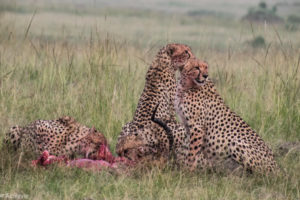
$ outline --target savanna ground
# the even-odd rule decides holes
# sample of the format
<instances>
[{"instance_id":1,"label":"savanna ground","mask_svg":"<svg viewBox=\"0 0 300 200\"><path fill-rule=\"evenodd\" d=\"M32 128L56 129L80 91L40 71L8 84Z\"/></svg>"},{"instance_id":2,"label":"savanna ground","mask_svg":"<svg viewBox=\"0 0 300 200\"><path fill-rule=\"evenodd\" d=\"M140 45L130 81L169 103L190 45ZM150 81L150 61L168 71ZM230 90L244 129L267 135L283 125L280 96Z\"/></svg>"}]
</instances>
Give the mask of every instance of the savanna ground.
<instances>
[{"instance_id":1,"label":"savanna ground","mask_svg":"<svg viewBox=\"0 0 300 200\"><path fill-rule=\"evenodd\" d=\"M0 161L0 200L5 194L12 195L17 194L29 199L271 199L300 199L300 158L298 149L292 148L285 154L281 154L277 147L288 142L300 142L300 27L289 30L285 24L253 23L240 20L250 6L256 6L258 1L241 2L236 0L222 1L143 1L136 4L132 0L118 1L71 1L10 1L0 0L0 140L11 126L17 124L22 125L38 119L53 119L65 115L71 115L84 125L92 126L104 133L114 151L117 137L123 124L131 120L144 84L146 71L154 56L161 47L170 42L186 43L191 46L196 56L208 62L210 66L210 76L215 82L219 91L229 106L246 120L274 150L279 164L287 173L272 177L257 175L239 176L227 174L206 172L188 173L169 168L161 169L153 168L127 175L115 175L104 171L96 173L88 172L78 169L67 169L57 166L46 169L29 167L32 157L10 151L1 144ZM291 0L279 5L277 13L285 19L290 14L300 13L300 6ZM253 47L250 42L259 36L265 38L265 46ZM269 1L270 5L281 1Z\"/></svg>"}]
</instances>

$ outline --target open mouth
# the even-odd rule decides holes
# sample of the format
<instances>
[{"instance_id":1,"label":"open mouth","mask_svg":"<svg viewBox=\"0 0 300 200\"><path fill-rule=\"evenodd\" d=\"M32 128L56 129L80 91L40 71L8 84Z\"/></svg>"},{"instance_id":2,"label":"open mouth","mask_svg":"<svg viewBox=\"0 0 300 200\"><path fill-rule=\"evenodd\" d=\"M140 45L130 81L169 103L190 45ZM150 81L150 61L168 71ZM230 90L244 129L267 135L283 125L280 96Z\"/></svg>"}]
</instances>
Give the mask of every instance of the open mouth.
<instances>
[{"instance_id":1,"label":"open mouth","mask_svg":"<svg viewBox=\"0 0 300 200\"><path fill-rule=\"evenodd\" d=\"M206 81L205 80L201 80L198 78L196 78L195 81L200 84L202 84Z\"/></svg>"},{"instance_id":2,"label":"open mouth","mask_svg":"<svg viewBox=\"0 0 300 200\"><path fill-rule=\"evenodd\" d=\"M176 58L175 60L174 58L174 63L181 63L179 64L184 63L184 60L186 59L182 58Z\"/></svg>"},{"instance_id":3,"label":"open mouth","mask_svg":"<svg viewBox=\"0 0 300 200\"><path fill-rule=\"evenodd\" d=\"M184 65L189 58L191 56L188 54L190 56L186 57L188 56L178 56L175 58L174 59L174 63L177 65Z\"/></svg>"}]
</instances>

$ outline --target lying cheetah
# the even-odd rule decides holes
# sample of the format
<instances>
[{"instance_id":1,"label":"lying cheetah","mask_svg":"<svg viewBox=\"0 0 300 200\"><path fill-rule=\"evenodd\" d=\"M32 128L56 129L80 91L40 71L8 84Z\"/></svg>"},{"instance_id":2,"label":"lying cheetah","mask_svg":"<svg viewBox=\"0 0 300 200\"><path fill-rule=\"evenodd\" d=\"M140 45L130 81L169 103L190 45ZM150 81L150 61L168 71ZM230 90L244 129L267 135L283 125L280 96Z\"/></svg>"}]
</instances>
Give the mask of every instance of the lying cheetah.
<instances>
[{"instance_id":1,"label":"lying cheetah","mask_svg":"<svg viewBox=\"0 0 300 200\"><path fill-rule=\"evenodd\" d=\"M186 135L185 128L179 124L171 123L166 124L159 119L155 118L158 106L158 104L152 113L151 120L151 124L137 130L136 134L129 134L120 138L117 146L116 151L118 155L126 158L137 163L165 163L170 157L170 151L173 151L177 158L182 162L186 153L188 149L188 146L183 146L183 142L186 141ZM167 137L168 134L173 134L172 140L162 140L161 137ZM174 147L171 149L167 149L167 147ZM180 164L179 160L177 164ZM188 144L188 142L185 143Z\"/></svg>"},{"instance_id":2,"label":"lying cheetah","mask_svg":"<svg viewBox=\"0 0 300 200\"><path fill-rule=\"evenodd\" d=\"M176 98L177 106L177 110L190 135L190 149L188 162L191 169L198 167L214 166L228 158L232 159L244 167L246 170L262 172L272 172L277 171L278 167L275 161L271 150L258 135L245 121L232 111L226 105L221 97L216 91L214 84L208 79L207 64L198 60L194 59L188 61L182 70Z\"/></svg>"},{"instance_id":3,"label":"lying cheetah","mask_svg":"<svg viewBox=\"0 0 300 200\"><path fill-rule=\"evenodd\" d=\"M79 154L84 157L93 159L96 158L97 153L99 148L101 144L107 145L107 142L104 136L93 128L89 128L80 124L71 117L67 116L60 118L56 120L38 120L28 125L23 127L17 126L13 126L10 130L6 135L5 142L10 144L16 149L20 148L27 151L32 151L39 156L45 150L49 151L52 155L59 156L65 156L70 157Z\"/></svg>"}]
</instances>

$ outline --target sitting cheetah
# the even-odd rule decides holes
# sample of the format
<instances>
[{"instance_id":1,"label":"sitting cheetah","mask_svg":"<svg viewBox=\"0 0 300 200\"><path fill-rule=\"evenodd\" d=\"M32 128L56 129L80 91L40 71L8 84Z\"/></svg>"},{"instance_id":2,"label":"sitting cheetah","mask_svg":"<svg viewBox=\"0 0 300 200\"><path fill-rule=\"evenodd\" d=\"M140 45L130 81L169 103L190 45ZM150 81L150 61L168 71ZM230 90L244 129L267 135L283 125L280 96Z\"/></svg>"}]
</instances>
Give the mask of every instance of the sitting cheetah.
<instances>
[{"instance_id":1,"label":"sitting cheetah","mask_svg":"<svg viewBox=\"0 0 300 200\"><path fill-rule=\"evenodd\" d=\"M177 69L182 69L187 60L194 57L189 47L182 44L170 44L159 51L154 61L150 67L146 75L146 81L145 86L140 98L133 120L124 126L118 138L117 147L119 153L125 150L123 146L124 141L132 137L139 136L135 139L142 137L148 145L150 145L155 149L157 145L160 145L160 151L164 151L168 152L171 148L174 139L172 134L166 134L162 127L161 127L151 120L152 113L156 105L160 102L156 113L156 117L165 122L179 132L182 131L181 135L185 135L185 128L176 122L174 103L176 91L176 82L175 73ZM148 136L141 136L146 135Z\"/></svg>"},{"instance_id":2,"label":"sitting cheetah","mask_svg":"<svg viewBox=\"0 0 300 200\"><path fill-rule=\"evenodd\" d=\"M77 154L87 158L95 159L100 145L107 145L107 142L104 136L93 128L89 128L80 124L71 117L67 116L60 118L56 120L38 120L28 125L23 127L17 126L12 127L6 135L5 143L9 143L16 149L20 148L24 150L32 151L39 156L45 150L49 151L52 155L59 156L64 156L71 157Z\"/></svg>"},{"instance_id":3,"label":"sitting cheetah","mask_svg":"<svg viewBox=\"0 0 300 200\"><path fill-rule=\"evenodd\" d=\"M158 102L159 104L156 114L160 120L166 121L175 120L175 112L174 103L176 91L176 79L175 74L176 70L181 69L187 61L189 59L194 57L189 47L185 45L181 44L169 44L160 50L157 55L154 61L150 67L146 75L146 81L144 89L139 100L137 108L134 116L133 121L139 128L144 126L150 123L152 114Z\"/></svg>"},{"instance_id":4,"label":"sitting cheetah","mask_svg":"<svg viewBox=\"0 0 300 200\"><path fill-rule=\"evenodd\" d=\"M190 137L190 148L188 162L190 168L215 166L226 159L230 158L241 165L247 170L261 172L273 172L279 170L275 161L271 150L258 135L245 121L232 111L226 105L221 97L216 91L214 84L208 79L207 64L198 60L194 59L188 61L181 73L180 80L176 97L177 111L186 127Z\"/></svg>"}]
</instances>

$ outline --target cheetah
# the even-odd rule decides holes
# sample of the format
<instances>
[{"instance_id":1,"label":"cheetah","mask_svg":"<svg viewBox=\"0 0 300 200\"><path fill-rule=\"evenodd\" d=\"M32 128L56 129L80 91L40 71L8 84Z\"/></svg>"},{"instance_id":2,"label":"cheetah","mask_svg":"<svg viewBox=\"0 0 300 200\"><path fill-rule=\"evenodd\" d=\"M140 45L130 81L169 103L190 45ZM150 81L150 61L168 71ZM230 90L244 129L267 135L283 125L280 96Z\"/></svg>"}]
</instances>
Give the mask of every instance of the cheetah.
<instances>
[{"instance_id":1,"label":"cheetah","mask_svg":"<svg viewBox=\"0 0 300 200\"><path fill-rule=\"evenodd\" d=\"M30 151L37 155L41 154L46 150L53 155L58 156L62 156L73 157L77 155L92 159L96 158L100 145L107 145L107 141L103 134L102 134L93 128L89 128L78 123L74 118L67 116L54 120L38 120L26 126L13 126L10 130L6 135L5 143L9 144L16 149L21 149L25 151Z\"/></svg>"},{"instance_id":2,"label":"cheetah","mask_svg":"<svg viewBox=\"0 0 300 200\"><path fill-rule=\"evenodd\" d=\"M154 110L151 117L151 124L139 129L133 134L129 134L124 136L120 138L117 146L116 151L119 156L124 157L136 163L142 164L149 163L156 163L162 164L167 162L170 158L170 152L173 152L177 159L182 162L186 152L188 151L188 146L181 145L187 140L185 129L181 124L170 123L166 124L159 119L155 117L157 111L158 105L157 105ZM173 137L168 140L164 140L161 138L166 138L168 134L174 134ZM189 140L185 143L188 144ZM178 165L181 162L177 162Z\"/></svg>"},{"instance_id":3,"label":"cheetah","mask_svg":"<svg viewBox=\"0 0 300 200\"><path fill-rule=\"evenodd\" d=\"M176 109L190 136L190 144L188 158L187 162L190 169L202 168L215 166L227 159L231 159L236 162L247 171L266 172L277 172L278 168L271 150L257 133L240 117L229 108L221 97L217 92L213 82L208 77L208 67L207 63L194 59L190 59L181 72L176 95Z\"/></svg>"},{"instance_id":4,"label":"cheetah","mask_svg":"<svg viewBox=\"0 0 300 200\"><path fill-rule=\"evenodd\" d=\"M176 130L178 135L185 135L185 130L183 126L177 123L174 105L176 90L176 70L181 70L184 65L189 59L194 58L194 56L191 51L190 47L182 44L169 44L161 49L150 67L146 75L146 81L144 89L139 100L137 108L132 121L124 125L118 138L117 147L120 151L116 151L120 153L125 150L123 145L125 140L133 138L138 141L142 137L148 145L150 145L155 149L157 145L160 145L160 150L168 152L171 148L171 144L174 139L172 134L164 134L166 133L161 126L151 120L151 117L154 109L159 101L159 105L156 113L156 117L165 122ZM140 136L144 134L148 136Z\"/></svg>"},{"instance_id":5,"label":"cheetah","mask_svg":"<svg viewBox=\"0 0 300 200\"><path fill-rule=\"evenodd\" d=\"M136 123L139 128L144 126L148 124L151 120L152 112L159 101L159 105L156 114L160 120L166 121L175 120L175 112L174 103L176 91L176 70L181 70L187 60L194 57L191 51L190 47L182 44L169 44L160 50L157 55L155 59L149 69L146 75L146 81L144 89L139 100L138 105L133 118L133 122Z\"/></svg>"}]
</instances>

